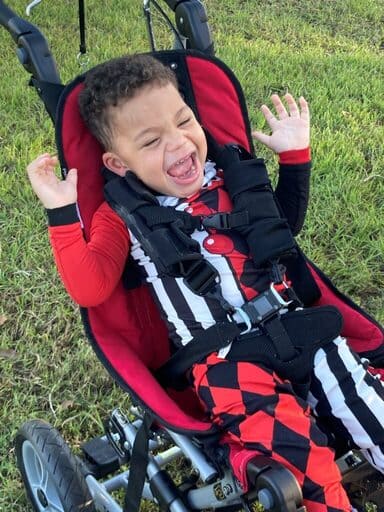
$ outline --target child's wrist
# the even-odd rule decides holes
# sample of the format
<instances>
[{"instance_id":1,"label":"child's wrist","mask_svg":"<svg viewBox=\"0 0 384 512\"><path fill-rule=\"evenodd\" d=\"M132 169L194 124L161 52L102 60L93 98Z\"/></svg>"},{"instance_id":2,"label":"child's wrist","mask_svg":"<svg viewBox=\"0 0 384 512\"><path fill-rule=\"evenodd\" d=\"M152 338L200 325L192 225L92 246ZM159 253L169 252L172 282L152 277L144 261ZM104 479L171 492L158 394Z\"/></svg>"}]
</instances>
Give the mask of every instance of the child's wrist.
<instances>
[{"instance_id":1,"label":"child's wrist","mask_svg":"<svg viewBox=\"0 0 384 512\"><path fill-rule=\"evenodd\" d=\"M309 146L307 148L291 150L279 153L279 164L301 164L309 162L311 159L311 151Z\"/></svg>"},{"instance_id":2,"label":"child's wrist","mask_svg":"<svg viewBox=\"0 0 384 512\"><path fill-rule=\"evenodd\" d=\"M79 220L76 203L72 203L61 207L49 209L50 208L46 208L47 217L49 226L54 226L70 224L74 223L79 222Z\"/></svg>"}]
</instances>

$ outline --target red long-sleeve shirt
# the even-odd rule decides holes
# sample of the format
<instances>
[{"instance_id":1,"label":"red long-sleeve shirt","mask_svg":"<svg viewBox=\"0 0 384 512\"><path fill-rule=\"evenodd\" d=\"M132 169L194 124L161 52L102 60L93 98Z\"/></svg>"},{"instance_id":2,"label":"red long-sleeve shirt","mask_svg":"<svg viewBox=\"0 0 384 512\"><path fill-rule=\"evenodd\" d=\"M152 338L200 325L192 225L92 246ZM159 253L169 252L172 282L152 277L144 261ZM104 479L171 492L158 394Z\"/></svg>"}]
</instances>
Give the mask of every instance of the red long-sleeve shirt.
<instances>
[{"instance_id":1,"label":"red long-sleeve shirt","mask_svg":"<svg viewBox=\"0 0 384 512\"><path fill-rule=\"evenodd\" d=\"M109 297L120 279L126 262L130 246L129 235L125 224L105 201L94 214L90 232L90 241L86 243L79 220L73 223L49 227L50 240L58 270L68 292L74 301L85 307L94 306L101 303ZM75 212L77 206L71 205Z\"/></svg>"}]
</instances>

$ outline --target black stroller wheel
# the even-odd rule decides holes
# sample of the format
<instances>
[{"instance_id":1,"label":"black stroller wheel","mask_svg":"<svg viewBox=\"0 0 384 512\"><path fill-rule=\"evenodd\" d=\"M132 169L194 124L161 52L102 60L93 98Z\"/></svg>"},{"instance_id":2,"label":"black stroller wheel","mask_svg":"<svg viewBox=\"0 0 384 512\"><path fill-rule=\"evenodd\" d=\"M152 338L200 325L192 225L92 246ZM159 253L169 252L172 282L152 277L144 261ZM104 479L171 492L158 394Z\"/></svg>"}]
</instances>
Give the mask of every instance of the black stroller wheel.
<instances>
[{"instance_id":1,"label":"black stroller wheel","mask_svg":"<svg viewBox=\"0 0 384 512\"><path fill-rule=\"evenodd\" d=\"M81 463L71 452L69 447L57 430L47 423L40 420L31 420L22 425L17 434L15 441L15 446L17 462L28 496L32 503L34 510L38 512L90 512L94 510L90 494L84 477L81 471Z\"/></svg>"}]
</instances>

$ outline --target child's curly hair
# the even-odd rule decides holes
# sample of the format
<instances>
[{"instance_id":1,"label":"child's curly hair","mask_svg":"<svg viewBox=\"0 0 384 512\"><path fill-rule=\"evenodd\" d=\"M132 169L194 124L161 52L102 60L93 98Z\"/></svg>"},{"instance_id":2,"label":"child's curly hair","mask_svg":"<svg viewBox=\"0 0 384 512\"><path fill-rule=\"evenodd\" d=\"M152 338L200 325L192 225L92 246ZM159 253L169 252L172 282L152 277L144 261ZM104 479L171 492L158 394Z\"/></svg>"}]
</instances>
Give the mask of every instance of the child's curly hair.
<instances>
[{"instance_id":1,"label":"child's curly hair","mask_svg":"<svg viewBox=\"0 0 384 512\"><path fill-rule=\"evenodd\" d=\"M150 55L136 54L113 59L97 66L86 74L83 90L79 93L79 106L80 112L89 130L105 149L112 148L113 134L111 107L117 107L121 102L134 97L137 92L147 85L154 85L163 86L171 83L178 89L176 77L172 70Z\"/></svg>"}]
</instances>

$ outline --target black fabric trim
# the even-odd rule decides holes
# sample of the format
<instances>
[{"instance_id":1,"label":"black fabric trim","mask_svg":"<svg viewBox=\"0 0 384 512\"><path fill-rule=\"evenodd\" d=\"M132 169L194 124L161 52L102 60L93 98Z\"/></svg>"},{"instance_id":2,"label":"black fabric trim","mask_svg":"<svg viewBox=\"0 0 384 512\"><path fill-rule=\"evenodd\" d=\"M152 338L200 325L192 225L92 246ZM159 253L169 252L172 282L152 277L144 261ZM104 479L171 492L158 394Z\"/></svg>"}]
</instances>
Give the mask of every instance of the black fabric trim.
<instances>
[{"instance_id":1,"label":"black fabric trim","mask_svg":"<svg viewBox=\"0 0 384 512\"><path fill-rule=\"evenodd\" d=\"M64 112L64 108L67 98L71 93L79 84L83 82L85 78L85 73L77 77L71 82L66 86L59 98L58 101L55 118L55 141L58 153L58 156L60 164L62 177L64 179L68 169L68 165L63 151L62 140L62 129Z\"/></svg>"},{"instance_id":2,"label":"black fabric trim","mask_svg":"<svg viewBox=\"0 0 384 512\"><path fill-rule=\"evenodd\" d=\"M287 172L295 173L298 172L310 171L312 167L312 162L310 159L308 162L302 163L293 163L289 164L285 163L279 163L280 171Z\"/></svg>"},{"instance_id":3,"label":"black fabric trim","mask_svg":"<svg viewBox=\"0 0 384 512\"><path fill-rule=\"evenodd\" d=\"M68 225L74 223L79 222L79 219L76 206L76 203L73 203L62 207L50 209L46 209L49 227L50 226Z\"/></svg>"}]
</instances>

